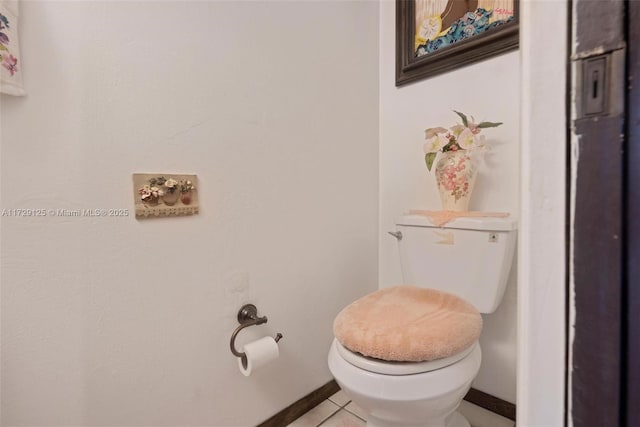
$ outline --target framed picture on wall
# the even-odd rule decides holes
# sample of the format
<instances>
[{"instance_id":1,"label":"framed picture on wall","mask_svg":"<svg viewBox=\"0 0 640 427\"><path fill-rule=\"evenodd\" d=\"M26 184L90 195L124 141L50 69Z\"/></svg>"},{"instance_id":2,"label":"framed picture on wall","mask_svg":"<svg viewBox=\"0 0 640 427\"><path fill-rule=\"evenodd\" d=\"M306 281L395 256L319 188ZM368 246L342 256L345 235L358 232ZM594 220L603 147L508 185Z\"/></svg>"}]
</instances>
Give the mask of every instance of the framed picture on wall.
<instances>
[{"instance_id":1,"label":"framed picture on wall","mask_svg":"<svg viewBox=\"0 0 640 427\"><path fill-rule=\"evenodd\" d=\"M519 0L396 0L396 86L400 86L462 67L511 50L518 48L519 26Z\"/></svg>"}]
</instances>

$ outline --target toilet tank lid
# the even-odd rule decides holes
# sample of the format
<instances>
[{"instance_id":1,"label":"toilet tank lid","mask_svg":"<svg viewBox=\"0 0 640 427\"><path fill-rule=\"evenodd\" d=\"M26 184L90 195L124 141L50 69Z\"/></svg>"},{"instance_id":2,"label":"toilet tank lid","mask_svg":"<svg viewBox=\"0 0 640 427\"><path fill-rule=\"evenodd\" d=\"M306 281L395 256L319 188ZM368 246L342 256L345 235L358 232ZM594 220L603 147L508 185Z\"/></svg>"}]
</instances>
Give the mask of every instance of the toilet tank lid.
<instances>
[{"instance_id":1,"label":"toilet tank lid","mask_svg":"<svg viewBox=\"0 0 640 427\"><path fill-rule=\"evenodd\" d=\"M397 217L395 223L401 226L414 226L440 228L467 229L472 230L503 231L511 231L517 229L517 220L509 215L508 217L499 216L495 213L487 213L484 217L482 212L469 212L470 216L457 216L442 225L438 225L438 221L442 218L437 215L432 216L425 214L408 214Z\"/></svg>"}]
</instances>

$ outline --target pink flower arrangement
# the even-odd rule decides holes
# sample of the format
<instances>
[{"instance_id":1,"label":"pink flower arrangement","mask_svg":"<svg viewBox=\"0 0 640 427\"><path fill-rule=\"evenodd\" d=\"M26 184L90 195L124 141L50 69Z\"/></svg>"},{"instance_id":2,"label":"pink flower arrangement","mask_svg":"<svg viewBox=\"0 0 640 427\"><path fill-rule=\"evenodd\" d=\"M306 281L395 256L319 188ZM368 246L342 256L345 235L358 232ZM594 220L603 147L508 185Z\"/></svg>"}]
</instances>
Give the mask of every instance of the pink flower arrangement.
<instances>
[{"instance_id":1,"label":"pink flower arrangement","mask_svg":"<svg viewBox=\"0 0 640 427\"><path fill-rule=\"evenodd\" d=\"M425 162L428 170L430 171L438 153L443 152L463 150L471 150L484 146L484 136L479 135L482 129L500 126L503 123L488 122L484 121L476 124L472 115L470 121L466 115L457 111L453 111L462 119L462 124L456 124L448 129L441 127L431 128L425 129L425 137L426 141L424 145L425 157Z\"/></svg>"},{"instance_id":2,"label":"pink flower arrangement","mask_svg":"<svg viewBox=\"0 0 640 427\"><path fill-rule=\"evenodd\" d=\"M140 197L143 202L157 202L159 198L164 195L164 191L158 187L154 185L145 185L138 190L138 194L142 197Z\"/></svg>"},{"instance_id":3,"label":"pink flower arrangement","mask_svg":"<svg viewBox=\"0 0 640 427\"><path fill-rule=\"evenodd\" d=\"M12 55L11 54L7 55L5 54L4 56L0 56L1 59L2 57L2 66L8 70L11 76L12 76L18 71L17 64L18 60Z\"/></svg>"}]
</instances>

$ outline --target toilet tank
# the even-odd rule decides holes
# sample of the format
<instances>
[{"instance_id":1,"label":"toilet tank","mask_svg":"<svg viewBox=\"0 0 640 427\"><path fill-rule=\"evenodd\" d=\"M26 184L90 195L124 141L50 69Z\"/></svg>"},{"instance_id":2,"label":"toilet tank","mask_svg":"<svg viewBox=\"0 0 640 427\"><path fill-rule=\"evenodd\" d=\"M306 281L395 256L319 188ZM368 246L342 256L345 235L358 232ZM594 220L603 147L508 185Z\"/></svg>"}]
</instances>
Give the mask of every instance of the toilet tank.
<instances>
[{"instance_id":1,"label":"toilet tank","mask_svg":"<svg viewBox=\"0 0 640 427\"><path fill-rule=\"evenodd\" d=\"M420 215L406 215L396 219L396 231L403 233L398 242L404 283L421 287L437 289L455 294L471 303L482 313L491 313L495 311L503 297L512 263L516 245L517 223L514 219L506 218L482 217L457 218L440 227L433 225L427 217Z\"/></svg>"}]
</instances>

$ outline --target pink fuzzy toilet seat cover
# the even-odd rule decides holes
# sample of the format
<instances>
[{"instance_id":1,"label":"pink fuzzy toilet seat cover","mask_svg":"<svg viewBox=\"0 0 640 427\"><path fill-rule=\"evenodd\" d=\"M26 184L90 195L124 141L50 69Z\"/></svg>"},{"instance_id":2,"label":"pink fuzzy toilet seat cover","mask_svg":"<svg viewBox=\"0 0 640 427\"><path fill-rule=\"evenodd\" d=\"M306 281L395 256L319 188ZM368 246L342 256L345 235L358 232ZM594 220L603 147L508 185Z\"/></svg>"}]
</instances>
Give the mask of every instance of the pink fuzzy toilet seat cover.
<instances>
[{"instance_id":1,"label":"pink fuzzy toilet seat cover","mask_svg":"<svg viewBox=\"0 0 640 427\"><path fill-rule=\"evenodd\" d=\"M459 353L477 341L482 329L482 318L476 308L464 300L452 294L437 290L404 285L383 289L362 297L343 309L334 320L334 335L341 344L348 349L366 356L389 361L419 362L440 359Z\"/></svg>"}]
</instances>

